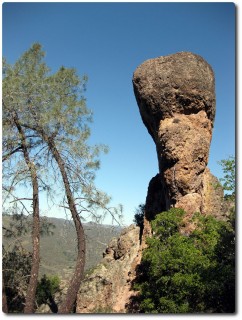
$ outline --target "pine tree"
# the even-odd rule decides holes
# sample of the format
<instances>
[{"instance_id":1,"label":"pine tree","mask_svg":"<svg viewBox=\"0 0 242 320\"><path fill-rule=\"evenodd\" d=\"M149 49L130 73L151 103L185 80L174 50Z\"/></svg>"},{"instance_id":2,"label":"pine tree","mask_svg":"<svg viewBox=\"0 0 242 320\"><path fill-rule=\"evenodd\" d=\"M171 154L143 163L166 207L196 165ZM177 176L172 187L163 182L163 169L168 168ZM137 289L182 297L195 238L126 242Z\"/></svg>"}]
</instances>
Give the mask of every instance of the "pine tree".
<instances>
[{"instance_id":1,"label":"pine tree","mask_svg":"<svg viewBox=\"0 0 242 320\"><path fill-rule=\"evenodd\" d=\"M12 125L13 114L17 115L19 125L25 130L26 143L30 151L31 156L37 164L38 180L44 190L51 191L51 181L64 191L62 207L70 212L76 228L78 253L76 267L68 289L66 299L59 307L59 313L67 313L71 312L84 273L85 257L85 237L82 222L84 216L93 218L99 223L108 212L117 223L121 215L121 208L108 208L110 197L103 192L97 189L94 183L95 172L100 166L99 156L101 152L107 152L107 147L103 145L89 146L88 141L91 132L88 124L92 121L92 113L86 106L86 101L83 94L86 88L87 76L80 78L74 69L62 67L55 73L50 73L50 70L43 61L44 55L40 44L36 43L18 59L16 63L12 66L4 62L3 95L3 129L5 134L3 159L11 161L12 156L18 157L20 146L19 142L15 142L16 130Z\"/></svg>"}]
</instances>

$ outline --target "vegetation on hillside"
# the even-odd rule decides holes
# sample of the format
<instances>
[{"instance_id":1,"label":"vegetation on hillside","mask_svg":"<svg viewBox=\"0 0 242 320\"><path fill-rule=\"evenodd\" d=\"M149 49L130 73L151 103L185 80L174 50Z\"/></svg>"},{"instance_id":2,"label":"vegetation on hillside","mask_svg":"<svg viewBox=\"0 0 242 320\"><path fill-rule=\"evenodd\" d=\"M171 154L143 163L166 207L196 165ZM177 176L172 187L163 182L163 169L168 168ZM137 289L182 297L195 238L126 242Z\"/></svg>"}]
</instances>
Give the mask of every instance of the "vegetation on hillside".
<instances>
[{"instance_id":1,"label":"vegetation on hillside","mask_svg":"<svg viewBox=\"0 0 242 320\"><path fill-rule=\"evenodd\" d=\"M139 297L134 299L139 311L147 313L196 313L205 312L218 313L235 312L235 250L234 245L235 237L234 230L230 221L226 222L217 220L211 216L206 216L196 213L185 225L183 219L186 213L182 210L173 208L168 211L158 214L152 222L153 237L146 240L149 247L144 250L142 258L142 262L139 268L139 275L135 288L141 291ZM189 233L185 233L187 223L191 223L195 229Z\"/></svg>"},{"instance_id":2,"label":"vegetation on hillside","mask_svg":"<svg viewBox=\"0 0 242 320\"><path fill-rule=\"evenodd\" d=\"M63 219L51 218L43 218L42 225L40 252L40 266L35 303L36 309L42 304L48 304L53 312L57 312L54 295L50 298L46 284L45 278L52 279L58 277L61 281L62 289L66 287L75 267L76 251L76 245L75 228L72 222ZM8 227L7 230L3 230L3 277L5 286L8 309L9 313L23 312L24 308L25 296L31 265L31 238L30 229L31 223L30 218L25 217L25 219L18 220L14 220L12 215L3 215L3 222L4 226ZM87 248L85 273L98 264L102 258L102 254L112 238L119 235L121 228L112 226L97 224L93 222L83 224L85 232ZM22 232L18 237L14 238L10 235L16 234L19 229L25 230L25 233ZM40 284L44 282L45 286L41 290L41 299L38 298L39 294ZM45 226L52 227L51 230L46 230Z\"/></svg>"},{"instance_id":3,"label":"vegetation on hillside","mask_svg":"<svg viewBox=\"0 0 242 320\"><path fill-rule=\"evenodd\" d=\"M2 258L2 274L4 286L3 285L4 294L6 298L7 309L9 313L16 313L23 312L24 308L24 304L26 292L28 285L29 276L32 262L31 253L22 248L20 245L16 245L11 251L7 250L3 247ZM4 302L3 307L4 309Z\"/></svg>"},{"instance_id":4,"label":"vegetation on hillside","mask_svg":"<svg viewBox=\"0 0 242 320\"><path fill-rule=\"evenodd\" d=\"M40 265L39 278L45 274L54 276L57 275L62 279L66 281L70 279L72 273L75 266L76 254L76 241L75 228L72 222L67 220L54 218L46 218L41 221L46 225L51 225L52 227L49 232L42 232L40 240ZM86 238L86 245L87 249L86 256L85 272L89 269L96 266L102 258L102 254L106 248L109 242L113 237L117 237L121 231L120 227L89 222L83 224ZM4 247L7 252L12 252L15 246L20 243L26 252L31 252L31 232L27 225L31 225L31 218L26 219L24 224L22 219L22 225L18 224L18 221L15 221L11 215L3 215L3 225L6 226L12 225L11 229L14 230L21 228L27 228L26 233L16 238L6 236L9 232L3 231L3 243Z\"/></svg>"}]
</instances>

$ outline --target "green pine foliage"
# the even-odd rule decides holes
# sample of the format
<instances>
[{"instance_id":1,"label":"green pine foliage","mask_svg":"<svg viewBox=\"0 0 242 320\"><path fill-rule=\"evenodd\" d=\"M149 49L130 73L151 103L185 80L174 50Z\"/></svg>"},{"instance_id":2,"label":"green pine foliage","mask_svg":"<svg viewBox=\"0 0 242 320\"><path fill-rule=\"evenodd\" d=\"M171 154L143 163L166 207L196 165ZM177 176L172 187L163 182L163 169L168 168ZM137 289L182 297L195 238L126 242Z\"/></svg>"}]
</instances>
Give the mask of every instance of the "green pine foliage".
<instances>
[{"instance_id":1,"label":"green pine foliage","mask_svg":"<svg viewBox=\"0 0 242 320\"><path fill-rule=\"evenodd\" d=\"M89 139L91 135L92 111L87 107L85 95L87 83L87 75L79 76L75 69L61 66L56 72L52 72L45 62L45 53L39 43L35 43L12 65L7 63L7 59L3 59L2 77L3 113L2 119L3 127L3 194L5 202L17 201L21 209L22 205L19 200L17 191L19 186L27 188L31 185L28 169L21 155L21 147L19 141L19 135L13 121L14 114L18 119L18 121L25 133L26 139L26 144L30 154L31 160L35 165L38 174L39 192L44 192L48 198L50 205L57 203L66 210L66 206L63 202L64 188L61 173L48 147L47 142L43 140L43 136L55 146L64 164L76 205L82 219L92 219L100 223L106 215L110 214L115 222L119 222L122 215L121 205L117 208L109 208L111 197L96 187L95 182L96 171L100 168L100 156L108 151L108 147L103 144L91 145ZM24 213L29 214L28 206L25 205Z\"/></svg>"},{"instance_id":2,"label":"green pine foliage","mask_svg":"<svg viewBox=\"0 0 242 320\"><path fill-rule=\"evenodd\" d=\"M12 66L3 58L2 78L3 132L3 198L4 210L13 208L16 203L21 214L33 215L33 238L38 239L40 233L39 228L39 211L44 210L43 203L48 203L48 209L55 205L63 209L67 215L70 211L76 229L78 254L76 267L68 290L67 299L60 304L59 313L67 313L72 309L84 271L85 251L85 236L81 221L88 219L101 223L107 214L111 215L112 219L118 223L122 216L122 207L108 207L112 198L95 186L95 175L100 166L100 155L108 151L107 145L90 145L89 140L91 132L92 111L87 108L85 94L87 79L86 75L80 77L74 68L66 68L62 66L54 74L44 61L45 53L39 43L34 43ZM26 299L24 313L32 313L34 309L34 299L37 283L37 278L39 263L39 241L35 241L31 273ZM39 195L42 191L46 200L41 202L39 207ZM28 193L31 187L33 188L32 196ZM24 199L21 194L25 194Z\"/></svg>"},{"instance_id":3,"label":"green pine foliage","mask_svg":"<svg viewBox=\"0 0 242 320\"><path fill-rule=\"evenodd\" d=\"M224 176L220 180L226 193L227 198L234 201L235 199L235 187L236 175L235 158L234 156L230 156L229 158L221 160L219 163L222 167L223 172Z\"/></svg>"},{"instance_id":4,"label":"green pine foliage","mask_svg":"<svg viewBox=\"0 0 242 320\"><path fill-rule=\"evenodd\" d=\"M185 228L183 220L185 213L183 210L173 208L158 215L152 223L153 237L147 240L148 247L144 251L140 268L140 274L136 289L140 290L139 303L139 311L146 313L231 313L235 311L235 270L234 247L234 232L231 223L219 221L211 216L203 216L196 212L189 222L196 226L195 230L189 233L183 232Z\"/></svg>"}]
</instances>

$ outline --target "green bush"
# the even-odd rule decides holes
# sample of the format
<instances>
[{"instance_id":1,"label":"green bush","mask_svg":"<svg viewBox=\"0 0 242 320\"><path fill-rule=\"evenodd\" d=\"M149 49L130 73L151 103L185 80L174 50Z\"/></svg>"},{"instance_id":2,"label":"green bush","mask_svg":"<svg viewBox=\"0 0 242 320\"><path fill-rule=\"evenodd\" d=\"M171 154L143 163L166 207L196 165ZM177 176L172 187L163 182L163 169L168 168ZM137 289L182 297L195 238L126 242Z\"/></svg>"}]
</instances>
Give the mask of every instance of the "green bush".
<instances>
[{"instance_id":1,"label":"green bush","mask_svg":"<svg viewBox=\"0 0 242 320\"><path fill-rule=\"evenodd\" d=\"M197 227L189 234L181 232L184 227L184 219L185 211L173 208L156 216L155 220L152 221L153 237L147 240L148 247L144 251L140 268L140 275L136 288L140 290L139 301L139 311L147 313L196 313L200 312L219 313L231 313L235 311L235 277L234 248L234 231L230 223L219 221L211 216L203 216L197 213L188 221Z\"/></svg>"},{"instance_id":2,"label":"green bush","mask_svg":"<svg viewBox=\"0 0 242 320\"><path fill-rule=\"evenodd\" d=\"M8 313L20 313L24 311L25 295L28 284L32 261L32 257L31 253L26 251L20 246L14 246L11 251L6 250L3 246L2 265L2 275L5 288L6 295L8 308Z\"/></svg>"},{"instance_id":3,"label":"green bush","mask_svg":"<svg viewBox=\"0 0 242 320\"><path fill-rule=\"evenodd\" d=\"M60 279L59 277L55 275L53 276L49 276L43 275L43 277L38 282L36 296L36 300L38 305L45 304L53 304L53 298L54 294L60 290Z\"/></svg>"}]
</instances>

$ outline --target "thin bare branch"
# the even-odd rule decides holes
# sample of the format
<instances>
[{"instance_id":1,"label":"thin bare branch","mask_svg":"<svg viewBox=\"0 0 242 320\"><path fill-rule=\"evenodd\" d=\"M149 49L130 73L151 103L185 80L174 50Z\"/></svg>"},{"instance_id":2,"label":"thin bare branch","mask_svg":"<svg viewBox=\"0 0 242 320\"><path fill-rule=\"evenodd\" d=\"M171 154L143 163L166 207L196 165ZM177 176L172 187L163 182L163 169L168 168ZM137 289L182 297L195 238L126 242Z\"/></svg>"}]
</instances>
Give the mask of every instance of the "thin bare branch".
<instances>
[{"instance_id":1,"label":"thin bare branch","mask_svg":"<svg viewBox=\"0 0 242 320\"><path fill-rule=\"evenodd\" d=\"M12 203L17 201L28 200L33 201L33 198L17 198L9 202Z\"/></svg>"},{"instance_id":2,"label":"thin bare branch","mask_svg":"<svg viewBox=\"0 0 242 320\"><path fill-rule=\"evenodd\" d=\"M10 156L22 150L22 146L21 146L17 147L17 148L2 156L2 162L6 161Z\"/></svg>"}]
</instances>

